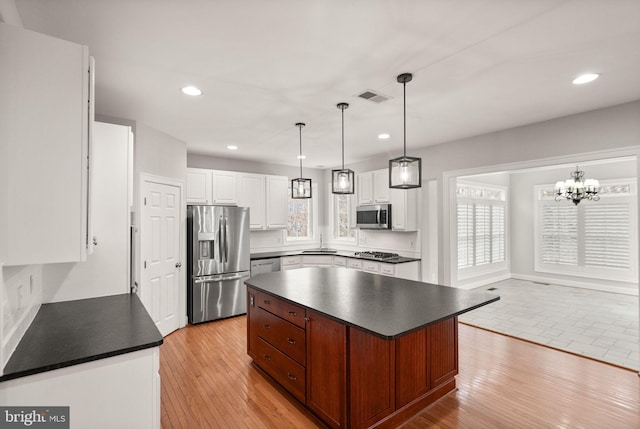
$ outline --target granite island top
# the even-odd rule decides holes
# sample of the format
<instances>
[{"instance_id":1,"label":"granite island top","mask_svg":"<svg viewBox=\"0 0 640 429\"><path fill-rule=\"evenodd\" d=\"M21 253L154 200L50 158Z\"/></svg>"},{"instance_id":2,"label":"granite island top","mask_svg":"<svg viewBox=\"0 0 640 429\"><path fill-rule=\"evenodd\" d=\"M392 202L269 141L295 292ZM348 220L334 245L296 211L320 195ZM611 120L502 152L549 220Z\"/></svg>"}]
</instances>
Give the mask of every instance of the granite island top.
<instances>
[{"instance_id":1,"label":"granite island top","mask_svg":"<svg viewBox=\"0 0 640 429\"><path fill-rule=\"evenodd\" d=\"M164 339L136 294L117 295L55 303L43 304L4 368L0 381L4 381L140 350L161 345Z\"/></svg>"},{"instance_id":2,"label":"granite island top","mask_svg":"<svg viewBox=\"0 0 640 429\"><path fill-rule=\"evenodd\" d=\"M254 288L280 297L288 301L314 310L348 325L362 329L377 336L390 340L420 329L426 326L472 310L500 299L498 295L482 291L471 291L357 271L337 268L301 268L301 269L259 274L248 279L245 283Z\"/></svg>"},{"instance_id":3,"label":"granite island top","mask_svg":"<svg viewBox=\"0 0 640 429\"><path fill-rule=\"evenodd\" d=\"M379 259L367 258L356 256L354 251L340 250L333 252L314 252L308 253L308 251L302 250L286 250L282 251L262 252L250 253L250 260L256 260L289 256L301 256L305 255L310 256L316 256L320 255L346 257L356 259L392 264L396 264L416 261L420 261L420 258L403 257L401 256L383 260Z\"/></svg>"}]
</instances>

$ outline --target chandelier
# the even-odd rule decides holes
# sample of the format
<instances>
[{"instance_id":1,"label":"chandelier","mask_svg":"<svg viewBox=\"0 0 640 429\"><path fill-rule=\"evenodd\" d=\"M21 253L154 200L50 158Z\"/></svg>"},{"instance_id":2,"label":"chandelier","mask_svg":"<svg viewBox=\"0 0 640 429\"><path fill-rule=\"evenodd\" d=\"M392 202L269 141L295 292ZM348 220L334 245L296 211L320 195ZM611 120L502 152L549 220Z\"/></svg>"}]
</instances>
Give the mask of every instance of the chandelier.
<instances>
[{"instance_id":1,"label":"chandelier","mask_svg":"<svg viewBox=\"0 0 640 429\"><path fill-rule=\"evenodd\" d=\"M595 179L584 179L584 171L579 170L577 165L576 170L570 173L571 179L564 181L558 181L555 185L555 201L570 200L577 206L581 200L585 199L597 201L601 198L597 195L599 191L599 181Z\"/></svg>"}]
</instances>

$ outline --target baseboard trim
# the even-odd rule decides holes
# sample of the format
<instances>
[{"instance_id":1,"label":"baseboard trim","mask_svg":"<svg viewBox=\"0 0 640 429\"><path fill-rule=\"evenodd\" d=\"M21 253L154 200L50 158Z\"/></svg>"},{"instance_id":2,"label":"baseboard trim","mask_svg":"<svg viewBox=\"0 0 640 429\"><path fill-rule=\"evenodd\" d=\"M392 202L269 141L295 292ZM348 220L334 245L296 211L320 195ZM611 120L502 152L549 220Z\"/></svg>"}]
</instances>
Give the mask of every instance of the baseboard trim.
<instances>
[{"instance_id":1,"label":"baseboard trim","mask_svg":"<svg viewBox=\"0 0 640 429\"><path fill-rule=\"evenodd\" d=\"M629 295L638 297L639 293L638 287L634 290L627 288L619 287L603 284L569 280L547 277L512 273L510 278L535 282L547 283L555 285L567 286L586 289Z\"/></svg>"}]
</instances>

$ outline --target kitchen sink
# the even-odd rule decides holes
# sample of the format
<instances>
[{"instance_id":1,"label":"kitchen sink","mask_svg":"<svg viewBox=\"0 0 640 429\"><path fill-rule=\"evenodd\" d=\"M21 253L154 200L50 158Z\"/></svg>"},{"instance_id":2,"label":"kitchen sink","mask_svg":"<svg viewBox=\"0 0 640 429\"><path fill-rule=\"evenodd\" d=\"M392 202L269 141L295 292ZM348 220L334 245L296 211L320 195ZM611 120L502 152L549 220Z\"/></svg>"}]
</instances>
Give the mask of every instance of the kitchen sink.
<instances>
[{"instance_id":1,"label":"kitchen sink","mask_svg":"<svg viewBox=\"0 0 640 429\"><path fill-rule=\"evenodd\" d=\"M321 248L323 249L315 249L303 250L302 253L305 254L330 254L337 253L337 250L333 249Z\"/></svg>"}]
</instances>

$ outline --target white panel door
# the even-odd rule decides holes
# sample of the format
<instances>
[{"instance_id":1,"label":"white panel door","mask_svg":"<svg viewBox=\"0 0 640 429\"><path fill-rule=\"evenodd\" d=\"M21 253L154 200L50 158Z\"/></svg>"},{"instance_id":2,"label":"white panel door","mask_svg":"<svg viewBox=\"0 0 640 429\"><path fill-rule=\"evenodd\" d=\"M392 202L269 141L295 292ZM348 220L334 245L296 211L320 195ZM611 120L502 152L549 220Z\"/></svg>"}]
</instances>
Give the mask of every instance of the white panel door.
<instances>
[{"instance_id":1,"label":"white panel door","mask_svg":"<svg viewBox=\"0 0 640 429\"><path fill-rule=\"evenodd\" d=\"M141 235L142 257L142 280L139 293L141 300L164 337L179 327L179 317L180 263L179 259L180 251L179 241L180 233L180 208L181 196L179 187L145 180L143 192L142 228Z\"/></svg>"}]
</instances>

